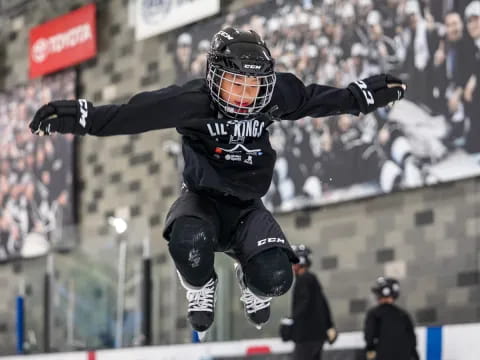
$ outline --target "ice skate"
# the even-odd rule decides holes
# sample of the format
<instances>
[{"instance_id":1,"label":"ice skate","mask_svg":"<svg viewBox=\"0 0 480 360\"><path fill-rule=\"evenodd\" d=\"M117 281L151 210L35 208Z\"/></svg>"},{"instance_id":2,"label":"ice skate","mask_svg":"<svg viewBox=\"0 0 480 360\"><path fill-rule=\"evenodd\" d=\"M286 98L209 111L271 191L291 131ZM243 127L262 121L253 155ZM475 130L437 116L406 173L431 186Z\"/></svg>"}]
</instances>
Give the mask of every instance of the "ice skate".
<instances>
[{"instance_id":1,"label":"ice skate","mask_svg":"<svg viewBox=\"0 0 480 360\"><path fill-rule=\"evenodd\" d=\"M193 329L198 332L200 340L204 339L206 335L206 330L210 328L214 320L214 311L216 299L216 289L218 281L216 274L202 287L195 287L187 283L178 271L177 271L181 284L187 290L186 297L188 301L188 319Z\"/></svg>"},{"instance_id":2,"label":"ice skate","mask_svg":"<svg viewBox=\"0 0 480 360\"><path fill-rule=\"evenodd\" d=\"M262 297L254 294L245 284L243 271L239 263L235 263L235 271L236 275L242 294L240 299L244 304L244 308L246 316L249 320L256 328L260 330L264 324L268 322L270 315L270 305L271 297Z\"/></svg>"}]
</instances>

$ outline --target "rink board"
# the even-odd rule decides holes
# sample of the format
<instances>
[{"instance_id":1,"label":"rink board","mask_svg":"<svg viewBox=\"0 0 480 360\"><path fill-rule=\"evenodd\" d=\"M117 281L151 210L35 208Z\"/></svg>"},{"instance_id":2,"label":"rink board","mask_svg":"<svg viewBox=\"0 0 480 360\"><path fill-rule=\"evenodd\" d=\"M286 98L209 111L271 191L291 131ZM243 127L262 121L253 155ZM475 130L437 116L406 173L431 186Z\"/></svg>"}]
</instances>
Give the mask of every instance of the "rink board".
<instances>
[{"instance_id":1,"label":"rink board","mask_svg":"<svg viewBox=\"0 0 480 360\"><path fill-rule=\"evenodd\" d=\"M293 344L289 342L286 343L277 338L248 340L230 342L221 342L198 344L130 348L117 350L104 350L93 352L81 352L26 356L22 357L31 360L185 360L238 360L242 359L287 360L289 354L293 348ZM466 324L464 325L452 325L441 327L420 327L416 329L418 344L418 349L421 360L480 360L480 324ZM326 345L325 360L356 360L361 358L361 350L364 346L361 332L351 332L349 333L341 333L336 343L332 346ZM9 357L0 357L0 360L17 360L19 357L11 356Z\"/></svg>"}]
</instances>

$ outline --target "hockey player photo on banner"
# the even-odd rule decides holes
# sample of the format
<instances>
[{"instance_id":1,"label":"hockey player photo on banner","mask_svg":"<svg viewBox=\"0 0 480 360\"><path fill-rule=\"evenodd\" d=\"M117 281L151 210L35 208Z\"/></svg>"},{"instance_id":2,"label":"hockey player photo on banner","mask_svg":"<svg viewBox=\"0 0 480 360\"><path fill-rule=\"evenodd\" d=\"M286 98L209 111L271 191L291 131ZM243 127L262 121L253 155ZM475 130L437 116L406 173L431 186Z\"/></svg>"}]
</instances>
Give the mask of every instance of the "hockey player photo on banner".
<instances>
[{"instance_id":1,"label":"hockey player photo on banner","mask_svg":"<svg viewBox=\"0 0 480 360\"><path fill-rule=\"evenodd\" d=\"M273 181L264 201L269 208L279 212L376 195L480 175L480 23L480 1L430 1L408 0L374 1L319 1L269 0L223 17L191 26L178 33L174 47L177 85L204 75L210 36L218 28L232 26L254 30L264 38L276 60L275 69L279 72L292 72L306 83L318 83L343 88L353 81L380 73L389 73L399 77L409 85L405 100L360 117L347 115L276 122L267 129L277 156Z\"/></svg>"},{"instance_id":2,"label":"hockey player photo on banner","mask_svg":"<svg viewBox=\"0 0 480 360\"><path fill-rule=\"evenodd\" d=\"M53 246L63 246L59 243L62 238L62 228L73 223L72 176L73 168L73 136L36 137L29 130L28 123L39 106L52 100L65 97L75 98L75 72L68 71L33 81L0 94L0 263L19 258L26 258L44 255Z\"/></svg>"}]
</instances>

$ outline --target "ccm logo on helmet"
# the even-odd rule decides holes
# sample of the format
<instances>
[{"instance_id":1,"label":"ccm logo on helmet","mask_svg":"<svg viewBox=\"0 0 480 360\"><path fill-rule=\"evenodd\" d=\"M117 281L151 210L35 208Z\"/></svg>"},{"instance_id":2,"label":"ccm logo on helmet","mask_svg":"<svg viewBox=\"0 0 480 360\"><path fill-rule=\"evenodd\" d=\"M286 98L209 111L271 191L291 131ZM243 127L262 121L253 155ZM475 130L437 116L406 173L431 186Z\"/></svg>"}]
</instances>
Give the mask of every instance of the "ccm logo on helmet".
<instances>
[{"instance_id":1,"label":"ccm logo on helmet","mask_svg":"<svg viewBox=\"0 0 480 360\"><path fill-rule=\"evenodd\" d=\"M244 68L249 69L259 70L261 69L261 65L245 64L244 63Z\"/></svg>"},{"instance_id":2,"label":"ccm logo on helmet","mask_svg":"<svg viewBox=\"0 0 480 360\"><path fill-rule=\"evenodd\" d=\"M218 34L224 37L229 40L233 40L234 39L231 35L224 31L219 31Z\"/></svg>"},{"instance_id":3,"label":"ccm logo on helmet","mask_svg":"<svg viewBox=\"0 0 480 360\"><path fill-rule=\"evenodd\" d=\"M257 246L262 246L268 243L280 243L284 244L285 243L285 239L279 238L275 238L271 237L273 238L267 238L260 240L257 242Z\"/></svg>"}]
</instances>

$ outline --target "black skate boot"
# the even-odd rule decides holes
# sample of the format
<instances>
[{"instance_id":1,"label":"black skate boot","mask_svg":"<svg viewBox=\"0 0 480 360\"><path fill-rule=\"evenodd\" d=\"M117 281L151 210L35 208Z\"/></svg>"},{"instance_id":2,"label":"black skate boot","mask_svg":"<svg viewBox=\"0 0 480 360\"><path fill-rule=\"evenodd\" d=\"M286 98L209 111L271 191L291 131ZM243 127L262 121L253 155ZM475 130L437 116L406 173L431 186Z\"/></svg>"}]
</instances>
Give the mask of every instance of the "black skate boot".
<instances>
[{"instance_id":1,"label":"black skate boot","mask_svg":"<svg viewBox=\"0 0 480 360\"><path fill-rule=\"evenodd\" d=\"M249 320L259 331L262 327L262 325L268 322L270 315L270 305L271 297L265 297L259 296L253 293L245 284L243 271L239 263L235 263L235 271L237 279L239 283L242 295L241 295L240 299L244 304L244 308L246 316Z\"/></svg>"},{"instance_id":2,"label":"black skate boot","mask_svg":"<svg viewBox=\"0 0 480 360\"><path fill-rule=\"evenodd\" d=\"M181 284L187 291L186 293L186 297L188 301L188 319L193 329L200 333L204 333L212 324L214 320L214 311L216 299L216 289L218 280L216 274L202 287L196 287L188 284L178 271L177 271Z\"/></svg>"}]
</instances>

